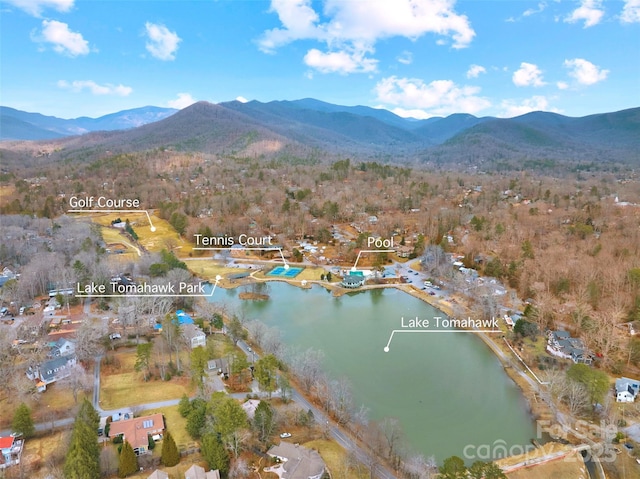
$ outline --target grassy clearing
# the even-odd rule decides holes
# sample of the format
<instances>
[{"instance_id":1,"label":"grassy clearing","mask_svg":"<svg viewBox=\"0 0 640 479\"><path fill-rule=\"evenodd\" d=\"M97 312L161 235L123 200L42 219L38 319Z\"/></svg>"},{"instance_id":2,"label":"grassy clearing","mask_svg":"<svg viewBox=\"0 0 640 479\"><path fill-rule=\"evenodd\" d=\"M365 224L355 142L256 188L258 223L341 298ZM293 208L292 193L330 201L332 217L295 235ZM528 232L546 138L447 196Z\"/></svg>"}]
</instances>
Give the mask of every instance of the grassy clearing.
<instances>
[{"instance_id":1,"label":"grassy clearing","mask_svg":"<svg viewBox=\"0 0 640 479\"><path fill-rule=\"evenodd\" d=\"M217 275L221 276L224 278L228 275L244 271L238 268L232 268L226 267L212 261L202 260L194 260L192 261L186 261L189 270L201 278L214 282ZM219 284L221 285L226 281L224 280Z\"/></svg>"},{"instance_id":2,"label":"grassy clearing","mask_svg":"<svg viewBox=\"0 0 640 479\"><path fill-rule=\"evenodd\" d=\"M115 409L140 404L181 398L183 394L191 395L193 387L188 377L175 377L168 381L152 380L145 383L142 379L142 375L134 370L135 358L136 356L134 352L115 353L115 356L119 362L119 368L112 368L102 367L101 372L100 406L105 409Z\"/></svg>"},{"instance_id":3,"label":"grassy clearing","mask_svg":"<svg viewBox=\"0 0 640 479\"><path fill-rule=\"evenodd\" d=\"M2 185L0 188L0 206L5 206L13 200L13 195L15 191L15 187L12 185Z\"/></svg>"},{"instance_id":4,"label":"grassy clearing","mask_svg":"<svg viewBox=\"0 0 640 479\"><path fill-rule=\"evenodd\" d=\"M559 479L579 479L588 478L589 474L583 461L579 453L572 453L566 458L535 466L518 470L507 474L508 479L532 479L536 478Z\"/></svg>"},{"instance_id":5,"label":"grassy clearing","mask_svg":"<svg viewBox=\"0 0 640 479\"><path fill-rule=\"evenodd\" d=\"M65 449L60 446L67 443L69 435L69 431L61 431L49 435L33 438L26 440L22 455L22 463L36 467L40 465L45 465L50 462L56 462L64 457ZM40 470L40 477L46 477L47 467Z\"/></svg>"},{"instance_id":6,"label":"grassy clearing","mask_svg":"<svg viewBox=\"0 0 640 479\"><path fill-rule=\"evenodd\" d=\"M351 467L345 472L345 465L347 462L347 453L342 447L333 441L323 440L315 440L303 444L305 447L317 450L327 466L330 472L332 477L343 477L346 479L364 479L370 477L364 465L358 465L361 467Z\"/></svg>"},{"instance_id":7,"label":"grassy clearing","mask_svg":"<svg viewBox=\"0 0 640 479\"><path fill-rule=\"evenodd\" d=\"M139 238L138 242L147 250L153 252L160 252L162 249L173 250L178 257L188 257L193 249L193 245L179 236L172 226L166 221L152 214L150 215L152 223L156 229L153 233L145 212L135 213L101 213L91 214L90 217L93 222L103 226L109 226L114 219L119 218L123 220L129 220Z\"/></svg>"},{"instance_id":8,"label":"grassy clearing","mask_svg":"<svg viewBox=\"0 0 640 479\"><path fill-rule=\"evenodd\" d=\"M64 384L54 384L49 385L46 391L26 401L27 406L31 409L33 418L35 422L47 422L54 419L65 417L76 407L71 390L64 387ZM0 402L0 429L10 428L14 412L20 404L19 398L12 396L6 396ZM78 405L82 402L84 395L81 391L78 395Z\"/></svg>"}]
</instances>

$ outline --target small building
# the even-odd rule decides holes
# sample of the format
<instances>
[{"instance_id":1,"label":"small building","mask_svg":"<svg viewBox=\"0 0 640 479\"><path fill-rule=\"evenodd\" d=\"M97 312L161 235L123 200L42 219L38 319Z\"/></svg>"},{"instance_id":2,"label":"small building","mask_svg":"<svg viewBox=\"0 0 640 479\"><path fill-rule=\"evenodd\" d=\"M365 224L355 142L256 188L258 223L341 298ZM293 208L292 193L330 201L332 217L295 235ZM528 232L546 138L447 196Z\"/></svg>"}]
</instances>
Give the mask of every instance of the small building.
<instances>
[{"instance_id":1,"label":"small building","mask_svg":"<svg viewBox=\"0 0 640 479\"><path fill-rule=\"evenodd\" d=\"M176 313L176 318L179 325L182 326L186 324L194 324L194 321L189 314L188 314L182 310L177 310Z\"/></svg>"},{"instance_id":2,"label":"small building","mask_svg":"<svg viewBox=\"0 0 640 479\"><path fill-rule=\"evenodd\" d=\"M317 451L299 445L282 441L279 445L271 447L267 453L271 456L278 459L283 462L282 468L284 472L279 476L283 479L320 479L324 473L326 468L325 464Z\"/></svg>"},{"instance_id":3,"label":"small building","mask_svg":"<svg viewBox=\"0 0 640 479\"><path fill-rule=\"evenodd\" d=\"M259 400L254 399L250 399L243 403L242 406L246 413L248 418L251 420L254 418L256 410L259 405L261 401Z\"/></svg>"},{"instance_id":4,"label":"small building","mask_svg":"<svg viewBox=\"0 0 640 479\"><path fill-rule=\"evenodd\" d=\"M182 325L182 334L185 339L192 349L193 349L199 346L206 347L206 335L199 327L194 324L186 324Z\"/></svg>"},{"instance_id":5,"label":"small building","mask_svg":"<svg viewBox=\"0 0 640 479\"><path fill-rule=\"evenodd\" d=\"M206 472L204 468L196 464L195 464L185 471L185 479L220 479L220 475L219 470L213 470Z\"/></svg>"},{"instance_id":6,"label":"small building","mask_svg":"<svg viewBox=\"0 0 640 479\"><path fill-rule=\"evenodd\" d=\"M150 475L149 475L147 479L169 479L169 475L165 472L160 470L156 470Z\"/></svg>"},{"instance_id":7,"label":"small building","mask_svg":"<svg viewBox=\"0 0 640 479\"><path fill-rule=\"evenodd\" d=\"M342 287L350 289L355 289L364 285L365 283L365 278L363 275L347 274L340 283Z\"/></svg>"},{"instance_id":8,"label":"small building","mask_svg":"<svg viewBox=\"0 0 640 479\"><path fill-rule=\"evenodd\" d=\"M69 340L65 338L62 338L57 341L50 344L50 350L49 355L52 357L58 357L75 356L75 342Z\"/></svg>"},{"instance_id":9,"label":"small building","mask_svg":"<svg viewBox=\"0 0 640 479\"><path fill-rule=\"evenodd\" d=\"M0 437L0 470L11 466L20 464L21 455L24 443L23 439L17 439L14 435L4 437Z\"/></svg>"},{"instance_id":10,"label":"small building","mask_svg":"<svg viewBox=\"0 0 640 479\"><path fill-rule=\"evenodd\" d=\"M109 437L111 438L122 435L124 440L128 441L137 455L147 454L148 451L149 437L158 434L162 434L165 428L163 416L160 412L152 415L136 418L112 422L109 431Z\"/></svg>"},{"instance_id":11,"label":"small building","mask_svg":"<svg viewBox=\"0 0 640 479\"><path fill-rule=\"evenodd\" d=\"M616 400L618 402L634 402L640 391L640 381L639 381L623 377L616 380L615 384Z\"/></svg>"},{"instance_id":12,"label":"small building","mask_svg":"<svg viewBox=\"0 0 640 479\"><path fill-rule=\"evenodd\" d=\"M214 371L218 374L228 375L230 370L228 358L220 358L216 359L212 359L207 362L207 366L209 371Z\"/></svg>"}]
</instances>

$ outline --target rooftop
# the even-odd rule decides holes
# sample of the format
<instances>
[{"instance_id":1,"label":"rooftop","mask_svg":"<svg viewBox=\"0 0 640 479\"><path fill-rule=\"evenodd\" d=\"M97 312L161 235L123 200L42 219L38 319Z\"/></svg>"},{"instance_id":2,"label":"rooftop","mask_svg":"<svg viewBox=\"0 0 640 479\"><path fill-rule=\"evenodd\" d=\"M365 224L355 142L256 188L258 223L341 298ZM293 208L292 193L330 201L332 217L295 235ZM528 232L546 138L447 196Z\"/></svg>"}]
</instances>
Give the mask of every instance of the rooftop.
<instances>
[{"instance_id":1,"label":"rooftop","mask_svg":"<svg viewBox=\"0 0 640 479\"><path fill-rule=\"evenodd\" d=\"M152 415L131 419L112 422L109 431L109 437L113 438L118 435L123 434L125 440L130 443L133 449L144 448L148 447L148 435L161 433L164 429L164 421L162 413L157 413Z\"/></svg>"}]
</instances>

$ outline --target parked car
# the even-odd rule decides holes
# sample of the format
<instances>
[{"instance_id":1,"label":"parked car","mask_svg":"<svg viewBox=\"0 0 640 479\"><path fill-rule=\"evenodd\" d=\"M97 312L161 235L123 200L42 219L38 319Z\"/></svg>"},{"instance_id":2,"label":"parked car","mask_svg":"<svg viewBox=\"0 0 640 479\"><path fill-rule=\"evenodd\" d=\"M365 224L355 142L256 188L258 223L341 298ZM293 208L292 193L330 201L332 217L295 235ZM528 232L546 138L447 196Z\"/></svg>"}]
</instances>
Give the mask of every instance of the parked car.
<instances>
[{"instance_id":1,"label":"parked car","mask_svg":"<svg viewBox=\"0 0 640 479\"><path fill-rule=\"evenodd\" d=\"M119 339L121 339L121 334L119 333L113 333L108 337L112 340Z\"/></svg>"},{"instance_id":2,"label":"parked car","mask_svg":"<svg viewBox=\"0 0 640 479\"><path fill-rule=\"evenodd\" d=\"M285 432L284 432L280 434L280 438L289 438L291 437L291 433Z\"/></svg>"}]
</instances>

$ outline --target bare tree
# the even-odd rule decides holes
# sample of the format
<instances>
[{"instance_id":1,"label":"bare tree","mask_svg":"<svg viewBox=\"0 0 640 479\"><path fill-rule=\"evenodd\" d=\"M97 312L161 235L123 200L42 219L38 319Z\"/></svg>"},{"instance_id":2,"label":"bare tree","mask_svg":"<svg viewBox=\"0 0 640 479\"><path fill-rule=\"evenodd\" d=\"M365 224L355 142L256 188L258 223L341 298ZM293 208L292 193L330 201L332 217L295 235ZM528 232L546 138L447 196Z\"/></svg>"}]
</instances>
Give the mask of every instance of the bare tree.
<instances>
[{"instance_id":1,"label":"bare tree","mask_svg":"<svg viewBox=\"0 0 640 479\"><path fill-rule=\"evenodd\" d=\"M240 457L235 460L231 465L228 475L229 479L244 479L250 476L252 471L251 470L248 463L245 459Z\"/></svg>"},{"instance_id":2,"label":"bare tree","mask_svg":"<svg viewBox=\"0 0 640 479\"><path fill-rule=\"evenodd\" d=\"M93 386L93 378L91 374L89 374L81 364L78 363L71 367L69 375L60 382L69 388L72 392L75 404L77 404L78 400L78 393L81 391L87 391Z\"/></svg>"},{"instance_id":3,"label":"bare tree","mask_svg":"<svg viewBox=\"0 0 640 479\"><path fill-rule=\"evenodd\" d=\"M80 361L87 361L100 354L104 351L103 340L107 333L105 326L102 321L94 318L86 318L76 332L76 355Z\"/></svg>"}]
</instances>

